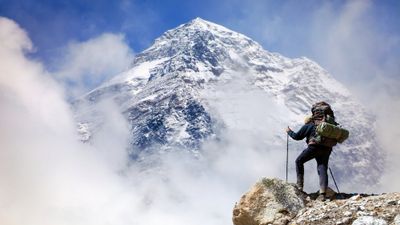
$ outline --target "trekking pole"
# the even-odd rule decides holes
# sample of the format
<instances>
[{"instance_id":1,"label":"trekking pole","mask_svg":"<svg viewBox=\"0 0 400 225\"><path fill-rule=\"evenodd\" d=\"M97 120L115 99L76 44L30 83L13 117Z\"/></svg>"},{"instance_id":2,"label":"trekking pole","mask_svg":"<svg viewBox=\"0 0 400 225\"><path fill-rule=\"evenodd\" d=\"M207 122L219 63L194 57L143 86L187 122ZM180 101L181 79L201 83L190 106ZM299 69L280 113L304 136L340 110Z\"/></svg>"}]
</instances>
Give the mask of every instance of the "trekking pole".
<instances>
[{"instance_id":1,"label":"trekking pole","mask_svg":"<svg viewBox=\"0 0 400 225\"><path fill-rule=\"evenodd\" d=\"M287 133L287 144L286 146L287 148L286 151L287 149L286 154L286 184L288 181L288 160L289 146L289 136Z\"/></svg>"},{"instance_id":2,"label":"trekking pole","mask_svg":"<svg viewBox=\"0 0 400 225\"><path fill-rule=\"evenodd\" d=\"M332 177L335 185L337 189L338 193L339 195L340 193L340 191L335 180L334 176L330 167L329 166L329 170Z\"/></svg>"}]
</instances>

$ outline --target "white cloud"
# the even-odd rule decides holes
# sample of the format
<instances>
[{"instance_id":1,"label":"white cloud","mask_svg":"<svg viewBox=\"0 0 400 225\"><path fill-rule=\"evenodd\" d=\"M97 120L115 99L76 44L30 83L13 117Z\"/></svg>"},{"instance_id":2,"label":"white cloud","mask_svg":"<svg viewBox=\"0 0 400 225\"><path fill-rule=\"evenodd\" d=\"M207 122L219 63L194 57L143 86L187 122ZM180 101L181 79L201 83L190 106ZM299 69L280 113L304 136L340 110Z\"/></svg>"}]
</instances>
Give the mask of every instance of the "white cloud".
<instances>
[{"instance_id":1,"label":"white cloud","mask_svg":"<svg viewBox=\"0 0 400 225\"><path fill-rule=\"evenodd\" d=\"M40 63L29 60L24 55L24 51L32 50L32 45L24 31L14 22L5 18L0 18L0 114L0 196L2 200L0 206L0 217L3 225L26 224L61 224L105 224L106 222L98 220L98 214L104 213L106 205L113 204L113 199L125 189L121 184L120 178L108 170L107 164L99 157L95 150L77 141L76 128L69 105L65 102L62 89L43 68ZM106 214L110 218L114 217L113 213Z\"/></svg>"},{"instance_id":2,"label":"white cloud","mask_svg":"<svg viewBox=\"0 0 400 225\"><path fill-rule=\"evenodd\" d=\"M196 159L189 151L176 151L169 154L163 154L159 166L151 170L146 170L136 163L127 168L126 141L129 131L125 119L106 102L103 108L107 111L105 121L105 127L88 146L78 141L75 123L70 107L64 100L63 87L52 79L39 62L32 61L23 54L32 46L25 32L14 22L8 19L0 18L0 37L2 41L0 47L0 173L0 216L2 225L17 225L22 224L39 225L92 225L113 224L117 225L136 224L194 224L202 224L217 225L230 223L233 204L250 185L263 174L282 174L282 169L271 170L271 165L279 164L275 157L263 149L269 147L253 144L251 132L243 138L237 138L238 133L228 134L224 139L225 145L211 144L207 146L205 159ZM246 107L255 107L256 102L250 102L237 110L238 115L246 111ZM239 105L246 102L252 94L245 92L240 98ZM261 112L254 111L254 116L261 117L267 110L266 106ZM215 154L225 148L224 154ZM242 141L230 143L234 139ZM264 136L257 136L261 141Z\"/></svg>"},{"instance_id":3,"label":"white cloud","mask_svg":"<svg viewBox=\"0 0 400 225\"><path fill-rule=\"evenodd\" d=\"M17 24L11 20L3 17L2 16L0 25L1 29L0 37L1 43L0 41L1 48L11 53L12 52L15 54L19 54L21 51L26 50L32 50L32 44L26 33L22 30L21 30ZM15 38L9 38L9 36L13 36Z\"/></svg>"},{"instance_id":4,"label":"white cloud","mask_svg":"<svg viewBox=\"0 0 400 225\"><path fill-rule=\"evenodd\" d=\"M384 33L380 31L378 25L371 16L373 4L369 1L353 1L346 3L341 11L337 12L331 4L325 4L316 10L313 16L313 22L309 45L317 58L335 77L344 82L361 87L370 82L373 78L379 76L388 77L392 74L378 74L386 65L385 60L394 56L395 53L394 44L399 44L399 39ZM352 83L354 81L358 82Z\"/></svg>"},{"instance_id":5,"label":"white cloud","mask_svg":"<svg viewBox=\"0 0 400 225\"><path fill-rule=\"evenodd\" d=\"M396 128L400 127L400 122L395 115L400 114L399 107L400 91L400 65L397 61L400 57L400 34L393 20L398 19L392 15L395 11L395 6L391 7L390 3L381 4L375 1L349 1L341 2L323 1L316 5L314 1L286 1L280 4L274 2L253 1L241 5L239 17L236 13L230 19L230 24L260 40L268 50L273 50L292 57L305 56L314 60L325 68L338 80L348 87L353 94L367 107L369 111L377 116L377 127L376 132L388 156L387 172L393 174L388 178L384 177L383 191L400 189L400 183L396 183L393 175L400 173L399 167L394 166L400 161L398 151L400 147L393 139L399 133Z\"/></svg>"},{"instance_id":6,"label":"white cloud","mask_svg":"<svg viewBox=\"0 0 400 225\"><path fill-rule=\"evenodd\" d=\"M400 189L400 184L395 177L400 173L400 169L396 166L400 160L400 154L397 153L400 148L399 144L393 141L395 137L399 135L398 129L400 122L395 115L400 114L400 92L398 91L400 67L399 63L393 63L400 57L400 37L383 32L376 20L372 17L374 5L372 1L349 1L344 5L342 10L336 13L331 4L325 4L314 13L312 35L309 45L313 50L317 59L338 79L346 84L351 90L377 118L377 125L376 130L380 143L389 157L386 167L386 172L383 176L382 191L396 190Z\"/></svg>"},{"instance_id":7,"label":"white cloud","mask_svg":"<svg viewBox=\"0 0 400 225\"><path fill-rule=\"evenodd\" d=\"M0 83L3 94L3 99L8 101L17 107L32 113L37 113L38 118L48 125L54 128L58 125L69 123L67 120L68 116L64 113L67 106L62 100L62 91L44 70L41 64L30 61L25 58L24 52L32 50L32 44L24 31L19 28L15 22L5 18L1 18L0 35L1 41L0 48L1 66ZM50 119L59 118L56 124L52 124ZM36 95L28 95L34 91ZM44 106L49 110L42 110ZM6 110L6 107L1 108ZM17 101L12 101L14 99Z\"/></svg>"},{"instance_id":8,"label":"white cloud","mask_svg":"<svg viewBox=\"0 0 400 225\"><path fill-rule=\"evenodd\" d=\"M96 37L83 42L72 42L66 47L61 58L57 63L56 74L59 78L69 82L70 88L74 88L72 94L76 95L89 90L109 78L119 73L128 68L133 58L133 53L122 34L104 33Z\"/></svg>"}]
</instances>

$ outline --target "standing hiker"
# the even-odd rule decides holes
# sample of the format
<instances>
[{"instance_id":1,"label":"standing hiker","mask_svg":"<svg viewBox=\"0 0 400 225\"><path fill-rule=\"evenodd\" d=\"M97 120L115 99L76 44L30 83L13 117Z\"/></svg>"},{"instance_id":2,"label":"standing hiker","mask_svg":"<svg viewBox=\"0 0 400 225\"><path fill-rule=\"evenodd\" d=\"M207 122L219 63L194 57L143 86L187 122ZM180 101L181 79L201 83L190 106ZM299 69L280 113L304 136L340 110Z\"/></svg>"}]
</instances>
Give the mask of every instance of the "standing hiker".
<instances>
[{"instance_id":1,"label":"standing hiker","mask_svg":"<svg viewBox=\"0 0 400 225\"><path fill-rule=\"evenodd\" d=\"M329 158L333 147L337 142L335 139L322 137L316 133L316 126L322 122L328 122L332 124L337 125L334 119L334 115L329 104L322 102L318 102L312 106L312 116L310 116L305 119L305 123L298 132L292 131L290 127L287 127L286 131L289 136L295 140L301 140L305 138L308 146L297 158L296 161L297 185L300 190L303 190L304 180L304 163L312 159L316 159L317 163L317 168L319 177L320 193L318 197L319 200L326 200L326 191L328 184L328 175L327 171Z\"/></svg>"}]
</instances>

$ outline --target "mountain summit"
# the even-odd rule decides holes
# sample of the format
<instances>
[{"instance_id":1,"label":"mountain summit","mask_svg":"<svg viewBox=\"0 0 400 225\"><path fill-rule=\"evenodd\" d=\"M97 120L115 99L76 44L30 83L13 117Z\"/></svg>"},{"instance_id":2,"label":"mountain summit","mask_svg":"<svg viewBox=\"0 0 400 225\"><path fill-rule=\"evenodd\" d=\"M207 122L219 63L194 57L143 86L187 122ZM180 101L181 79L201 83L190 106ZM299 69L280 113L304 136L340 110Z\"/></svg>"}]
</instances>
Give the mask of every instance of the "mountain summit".
<instances>
[{"instance_id":1,"label":"mountain summit","mask_svg":"<svg viewBox=\"0 0 400 225\"><path fill-rule=\"evenodd\" d=\"M242 79L246 80L250 88L265 93L265 101L270 102L271 111L277 106L284 108L288 113L265 118L273 134L265 141L272 145L285 143L285 137L282 130L289 123L301 125L302 118L309 113L310 107L313 103L323 100L331 104L340 123L344 124L353 134L346 143L335 148L335 156L333 160L338 177L346 177L360 183L373 183L377 181L383 169L384 157L376 141L376 135L373 131L374 120L352 96L348 90L315 62L304 57L292 59L264 50L258 43L243 35L211 22L198 18L168 31L155 40L154 44L136 56L132 63L131 68L109 80L76 101L74 105L83 141L88 142L102 129L105 115L100 109L101 102L105 100L112 101L129 122L130 130L130 154L133 159L143 160L147 154L177 149L188 150L200 155L203 144L207 141L218 140L229 130L236 121L230 122L227 114L219 112L210 103L212 94L221 91L220 85Z\"/></svg>"}]
</instances>

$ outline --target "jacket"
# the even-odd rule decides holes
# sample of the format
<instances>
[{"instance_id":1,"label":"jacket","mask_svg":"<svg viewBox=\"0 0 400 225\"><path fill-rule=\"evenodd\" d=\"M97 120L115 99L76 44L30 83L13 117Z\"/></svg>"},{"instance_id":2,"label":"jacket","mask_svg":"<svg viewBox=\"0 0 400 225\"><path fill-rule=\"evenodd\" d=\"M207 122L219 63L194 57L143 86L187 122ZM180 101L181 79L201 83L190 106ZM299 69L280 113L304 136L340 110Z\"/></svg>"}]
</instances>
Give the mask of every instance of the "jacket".
<instances>
[{"instance_id":1,"label":"jacket","mask_svg":"<svg viewBox=\"0 0 400 225\"><path fill-rule=\"evenodd\" d=\"M291 130L288 133L289 136L295 140L301 140L305 138L306 138L306 142L308 145L310 138L315 134L316 126L313 124L315 123L310 123L303 125L298 132L295 132Z\"/></svg>"}]
</instances>

